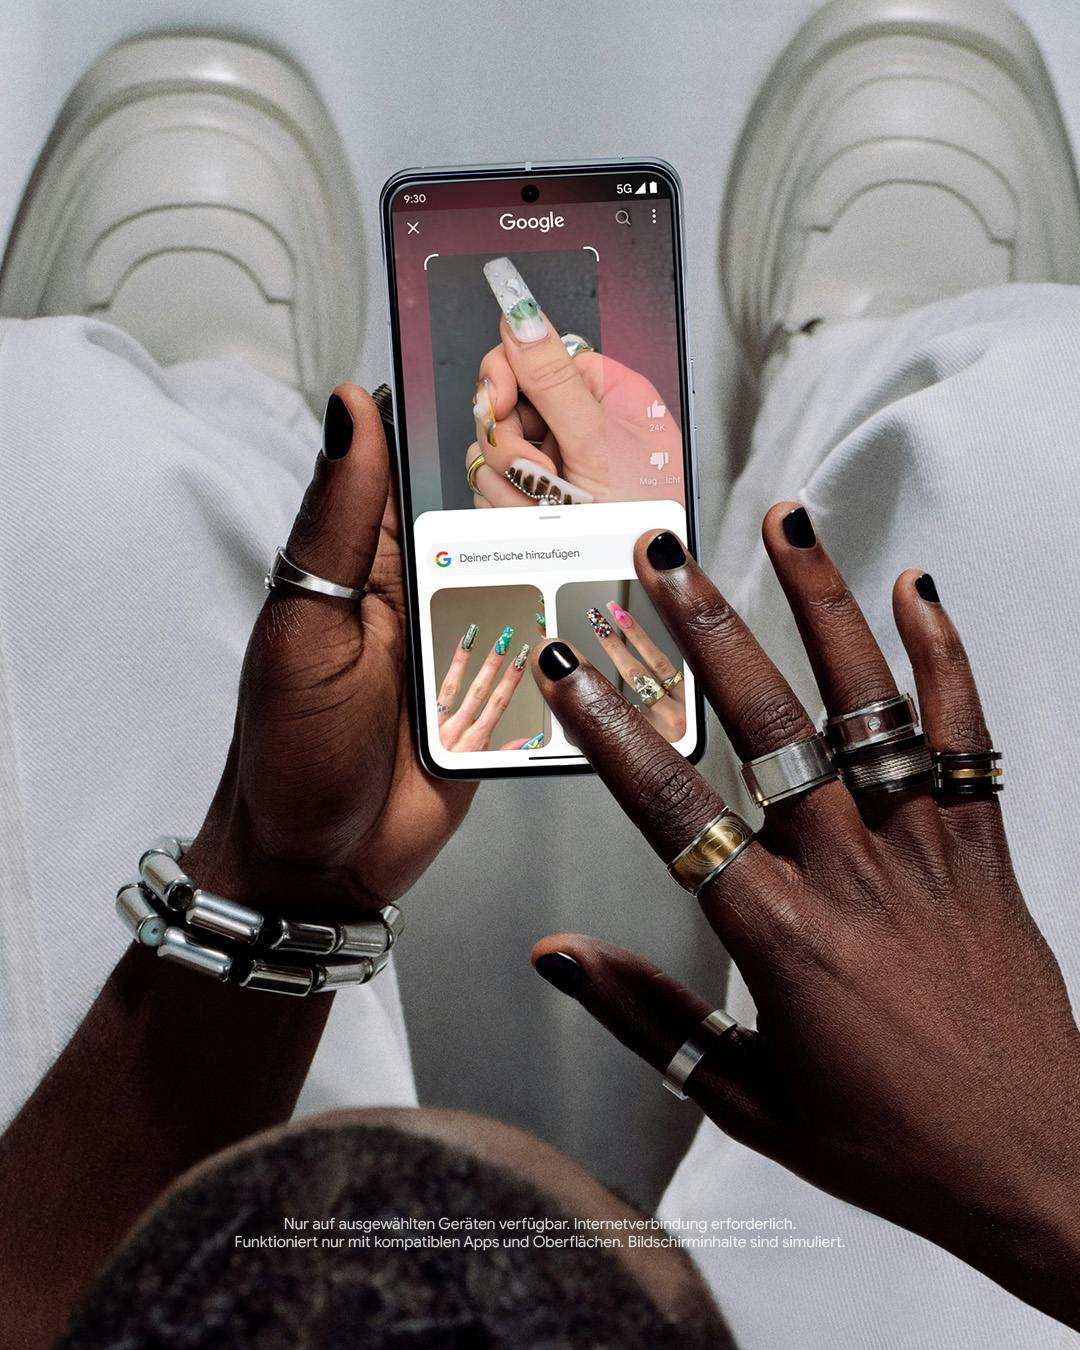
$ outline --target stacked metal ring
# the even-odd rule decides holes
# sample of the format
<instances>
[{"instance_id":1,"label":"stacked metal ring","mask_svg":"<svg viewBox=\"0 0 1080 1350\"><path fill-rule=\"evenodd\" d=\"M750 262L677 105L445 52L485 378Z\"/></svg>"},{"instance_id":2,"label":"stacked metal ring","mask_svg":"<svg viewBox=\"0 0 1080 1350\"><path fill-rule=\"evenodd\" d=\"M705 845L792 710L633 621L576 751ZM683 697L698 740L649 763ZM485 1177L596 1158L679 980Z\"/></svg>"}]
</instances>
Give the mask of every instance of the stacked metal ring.
<instances>
[{"instance_id":1,"label":"stacked metal ring","mask_svg":"<svg viewBox=\"0 0 1080 1350\"><path fill-rule=\"evenodd\" d=\"M841 778L852 793L886 793L932 784L932 755L925 736L918 730L918 716L913 699L907 694L900 695L868 705L853 712L830 717L823 727L834 749Z\"/></svg>"},{"instance_id":2,"label":"stacked metal ring","mask_svg":"<svg viewBox=\"0 0 1080 1350\"><path fill-rule=\"evenodd\" d=\"M1001 753L991 750L985 752L963 753L935 752L933 756L933 792L939 796L964 797L990 797L1003 790L1003 771L1000 765Z\"/></svg>"}]
</instances>

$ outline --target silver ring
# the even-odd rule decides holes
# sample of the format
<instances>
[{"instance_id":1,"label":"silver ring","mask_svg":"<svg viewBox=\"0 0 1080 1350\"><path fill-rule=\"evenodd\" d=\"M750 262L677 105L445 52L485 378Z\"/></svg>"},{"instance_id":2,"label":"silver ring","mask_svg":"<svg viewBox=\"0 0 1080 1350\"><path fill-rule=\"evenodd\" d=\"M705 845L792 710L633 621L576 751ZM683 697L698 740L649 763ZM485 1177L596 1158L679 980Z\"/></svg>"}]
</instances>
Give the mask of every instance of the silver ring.
<instances>
[{"instance_id":1,"label":"silver ring","mask_svg":"<svg viewBox=\"0 0 1080 1350\"><path fill-rule=\"evenodd\" d=\"M299 567L288 558L284 546L279 546L272 564L265 577L266 590L273 591L277 585L287 585L318 594L355 602L360 601L367 593L367 587L352 587L338 584L319 577Z\"/></svg>"},{"instance_id":2,"label":"silver ring","mask_svg":"<svg viewBox=\"0 0 1080 1350\"><path fill-rule=\"evenodd\" d=\"M595 348L588 339L578 333L568 332L561 335L561 339L568 355L572 358L583 352L594 352Z\"/></svg>"},{"instance_id":3,"label":"silver ring","mask_svg":"<svg viewBox=\"0 0 1080 1350\"><path fill-rule=\"evenodd\" d=\"M852 793L888 793L932 784L933 757L925 735L912 730L901 740L891 740L887 743L867 746L838 755L838 765L842 781Z\"/></svg>"},{"instance_id":4,"label":"silver ring","mask_svg":"<svg viewBox=\"0 0 1080 1350\"><path fill-rule=\"evenodd\" d=\"M911 695L904 693L888 699L876 702L846 714L837 715L827 719L823 728L833 747L837 752L854 750L903 738L913 732L918 727L918 714Z\"/></svg>"},{"instance_id":5,"label":"silver ring","mask_svg":"<svg viewBox=\"0 0 1080 1350\"><path fill-rule=\"evenodd\" d=\"M710 1013L701 1023L699 1027L680 1047L670 1061L662 1078L663 1086L679 1100L686 1100L688 1095L684 1089L689 1078L716 1040L720 1039L738 1026L737 1022L720 1008Z\"/></svg>"},{"instance_id":6,"label":"silver ring","mask_svg":"<svg viewBox=\"0 0 1080 1350\"><path fill-rule=\"evenodd\" d=\"M838 776L833 753L823 733L816 733L807 738L786 745L775 751L758 757L743 764L741 771L747 791L756 805L764 807L804 792Z\"/></svg>"}]
</instances>

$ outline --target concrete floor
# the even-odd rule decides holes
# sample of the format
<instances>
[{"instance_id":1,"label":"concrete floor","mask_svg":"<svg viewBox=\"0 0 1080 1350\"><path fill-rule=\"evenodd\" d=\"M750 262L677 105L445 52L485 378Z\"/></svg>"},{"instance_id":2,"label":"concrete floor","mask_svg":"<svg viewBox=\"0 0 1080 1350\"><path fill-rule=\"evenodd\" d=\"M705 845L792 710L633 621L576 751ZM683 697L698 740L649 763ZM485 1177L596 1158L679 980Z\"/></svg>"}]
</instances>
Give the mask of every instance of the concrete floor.
<instances>
[{"instance_id":1,"label":"concrete floor","mask_svg":"<svg viewBox=\"0 0 1080 1350\"><path fill-rule=\"evenodd\" d=\"M376 211L379 186L404 165L658 154L675 164L685 183L700 456L729 465L737 365L724 318L718 278L718 220L727 164L752 95L769 66L817 0L698 0L674 5L645 0L458 1L452 7L356 0L107 0L3 0L0 12L0 229L5 235L30 167L69 88L96 54L123 37L156 29L199 28L268 40L290 52L313 75L342 133L360 188L368 288L362 300L368 319L358 377L372 385L387 369ZM639 902L658 870L648 851L616 816L597 782L491 789L482 795L461 836L410 899L410 936L401 948L400 966L422 1096L431 1101L488 1110L532 1127L641 1199L654 1200L695 1123L689 1109L676 1111L651 1074L530 973L525 956L534 938L562 927L582 928L645 950L710 995L722 993L723 965L693 910ZM1080 18L1073 0L1016 0L1047 56L1075 140L1080 116ZM592 821L605 847L606 885L597 889L564 838L543 838L544 820L572 789L578 816ZM508 821L532 834L508 861L505 844Z\"/></svg>"}]
</instances>

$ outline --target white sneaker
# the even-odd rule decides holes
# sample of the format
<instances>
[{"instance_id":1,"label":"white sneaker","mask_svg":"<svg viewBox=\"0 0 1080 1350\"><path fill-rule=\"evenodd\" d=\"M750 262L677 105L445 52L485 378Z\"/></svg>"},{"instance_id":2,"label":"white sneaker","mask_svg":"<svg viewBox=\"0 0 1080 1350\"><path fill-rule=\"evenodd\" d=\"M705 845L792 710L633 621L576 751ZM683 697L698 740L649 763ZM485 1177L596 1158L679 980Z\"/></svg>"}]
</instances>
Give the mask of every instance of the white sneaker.
<instances>
[{"instance_id":1,"label":"white sneaker","mask_svg":"<svg viewBox=\"0 0 1080 1350\"><path fill-rule=\"evenodd\" d=\"M162 365L200 357L235 357L302 390L319 411L335 382L352 375L360 336L361 300L360 220L355 188L345 154L320 97L302 73L281 55L246 43L216 36L162 35L128 41L104 54L83 76L65 103L24 195L0 275L0 315L19 317L77 313L110 320L140 340Z\"/></svg>"},{"instance_id":2,"label":"white sneaker","mask_svg":"<svg viewBox=\"0 0 1080 1350\"><path fill-rule=\"evenodd\" d=\"M742 347L754 369L785 348L788 337L828 320L898 313L920 303L986 286L1023 281L1080 282L1080 194L1069 144L1047 71L1029 30L997 0L836 0L815 14L796 36L765 81L744 128L726 188L721 264L728 311Z\"/></svg>"}]
</instances>

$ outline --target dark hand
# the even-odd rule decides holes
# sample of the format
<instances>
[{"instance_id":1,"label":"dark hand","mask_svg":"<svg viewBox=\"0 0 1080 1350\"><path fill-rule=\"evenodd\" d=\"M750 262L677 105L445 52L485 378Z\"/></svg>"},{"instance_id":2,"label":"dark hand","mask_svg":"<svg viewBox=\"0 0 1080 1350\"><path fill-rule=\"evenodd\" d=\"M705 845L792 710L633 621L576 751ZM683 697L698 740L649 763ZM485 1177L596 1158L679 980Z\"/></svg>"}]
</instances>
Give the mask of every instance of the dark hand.
<instances>
[{"instance_id":1,"label":"dark hand","mask_svg":"<svg viewBox=\"0 0 1080 1350\"><path fill-rule=\"evenodd\" d=\"M699 894L703 910L743 975L759 1011L757 1032L739 1029L718 1041L689 1081L688 1092L721 1128L823 1188L938 1242L1044 1310L1080 1327L1080 1039L1061 975L1018 890L996 799L936 799L921 789L858 801L835 780L770 807L757 840ZM754 638L693 561L657 551L649 534L637 544L636 566L644 586L688 660L742 761L812 734L812 720ZM665 863L724 807L717 794L585 660L559 680L545 676L543 651L535 674L554 712ZM829 715L848 712L897 693L890 671L855 601L811 529L798 548L784 536L791 504L773 508L764 522L764 542L794 614ZM541 941L533 957L563 951L579 964L555 963L563 986L628 1046L661 1071L710 1009L704 1001L628 951L566 935ZM920 596L912 570L895 583L893 612L912 665L926 733L937 751L987 750L991 743L962 644L941 603ZM677 907L687 899L668 882L659 902Z\"/></svg>"},{"instance_id":2,"label":"dark hand","mask_svg":"<svg viewBox=\"0 0 1080 1350\"><path fill-rule=\"evenodd\" d=\"M368 910L400 896L429 864L466 813L474 789L469 784L437 782L423 771L416 756L406 690L406 622L397 500L390 487L387 446L377 409L368 394L353 385L337 390L353 419L352 445L344 457L331 460L321 453L286 547L289 557L304 569L341 584L369 588L359 605L282 586L270 594L253 630L243 668L233 741L224 775L205 826L184 862L199 885L297 911L298 901L325 914Z\"/></svg>"}]
</instances>

